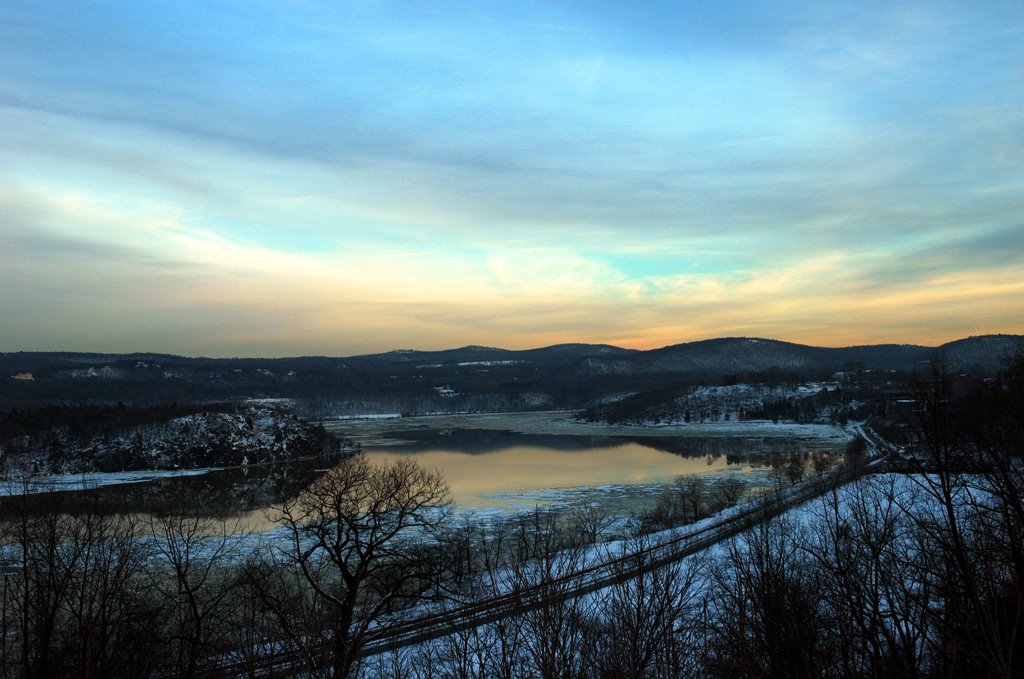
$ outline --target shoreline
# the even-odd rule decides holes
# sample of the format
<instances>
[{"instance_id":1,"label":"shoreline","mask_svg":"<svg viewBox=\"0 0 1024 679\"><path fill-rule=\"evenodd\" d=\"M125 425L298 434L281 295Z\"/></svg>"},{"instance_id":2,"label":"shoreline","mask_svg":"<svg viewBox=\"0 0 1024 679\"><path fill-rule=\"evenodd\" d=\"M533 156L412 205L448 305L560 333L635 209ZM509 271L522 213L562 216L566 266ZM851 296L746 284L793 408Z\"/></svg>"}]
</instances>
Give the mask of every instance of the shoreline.
<instances>
[{"instance_id":1,"label":"shoreline","mask_svg":"<svg viewBox=\"0 0 1024 679\"><path fill-rule=\"evenodd\" d=\"M389 433L429 429L474 429L504 431L522 434L584 436L633 436L672 438L687 437L759 438L790 438L818 440L839 443L848 441L854 434L851 430L838 425L822 424L774 423L768 420L754 420L719 422L655 424L610 424L579 421L572 418L576 411L568 410L498 413L477 413L424 415L396 418L371 418L324 421L320 423L329 433L341 433L354 439Z\"/></svg>"}]
</instances>

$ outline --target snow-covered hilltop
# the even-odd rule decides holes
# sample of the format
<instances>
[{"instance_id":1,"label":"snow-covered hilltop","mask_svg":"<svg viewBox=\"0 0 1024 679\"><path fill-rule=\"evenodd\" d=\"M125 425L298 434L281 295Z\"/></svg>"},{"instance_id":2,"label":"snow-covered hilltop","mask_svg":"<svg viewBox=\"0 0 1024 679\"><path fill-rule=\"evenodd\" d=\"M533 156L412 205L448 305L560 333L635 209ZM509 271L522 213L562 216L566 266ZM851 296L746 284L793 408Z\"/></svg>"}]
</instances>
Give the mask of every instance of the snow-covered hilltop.
<instances>
[{"instance_id":1,"label":"snow-covered hilltop","mask_svg":"<svg viewBox=\"0 0 1024 679\"><path fill-rule=\"evenodd\" d=\"M581 414L581 419L613 423L648 424L722 422L756 419L771 419L775 421L845 423L860 405L835 382L808 382L794 385L740 383L731 385L686 387L679 390L658 390L633 394L589 408Z\"/></svg>"},{"instance_id":2,"label":"snow-covered hilltop","mask_svg":"<svg viewBox=\"0 0 1024 679\"><path fill-rule=\"evenodd\" d=\"M260 464L335 453L341 445L320 427L303 422L285 410L265 405L249 405L227 412L202 412L178 417L162 422L134 425L115 432L105 431L80 435L67 426L7 442L0 454L0 474L16 468L28 468L37 473L78 473L82 472L186 469Z\"/></svg>"}]
</instances>

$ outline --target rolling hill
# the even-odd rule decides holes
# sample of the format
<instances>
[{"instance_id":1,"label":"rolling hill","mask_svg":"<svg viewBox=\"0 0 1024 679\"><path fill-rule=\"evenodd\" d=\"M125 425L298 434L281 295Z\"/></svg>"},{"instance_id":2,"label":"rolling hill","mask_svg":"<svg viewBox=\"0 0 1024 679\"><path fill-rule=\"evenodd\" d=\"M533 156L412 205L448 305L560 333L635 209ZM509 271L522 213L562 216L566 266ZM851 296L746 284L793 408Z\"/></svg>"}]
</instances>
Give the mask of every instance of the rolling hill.
<instances>
[{"instance_id":1,"label":"rolling hill","mask_svg":"<svg viewBox=\"0 0 1024 679\"><path fill-rule=\"evenodd\" d=\"M481 409L576 407L618 394L654 389L686 382L770 381L784 378L821 379L843 370L923 371L934 358L941 358L951 370L981 376L993 375L1010 355L1024 347L1024 335L986 335L958 340L936 347L890 344L836 348L812 346L761 338L723 338L678 344L644 352L607 345L568 344L525 350L473 346L437 351L404 350L350 357L224 358L183 357L163 354L98 354L66 352L17 352L0 354L0 408L29 407L55 403L180 403L225 401L261 398L356 402L368 411L405 411L428 412L446 408Z\"/></svg>"}]
</instances>

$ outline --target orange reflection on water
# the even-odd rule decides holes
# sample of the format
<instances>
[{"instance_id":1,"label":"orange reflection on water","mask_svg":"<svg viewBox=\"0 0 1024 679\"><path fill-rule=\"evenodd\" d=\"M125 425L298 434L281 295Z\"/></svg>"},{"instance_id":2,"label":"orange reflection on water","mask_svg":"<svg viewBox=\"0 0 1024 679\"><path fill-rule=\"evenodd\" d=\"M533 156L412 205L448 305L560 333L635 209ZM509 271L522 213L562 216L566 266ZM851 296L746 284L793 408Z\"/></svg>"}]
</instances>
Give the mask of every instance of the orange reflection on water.
<instances>
[{"instance_id":1,"label":"orange reflection on water","mask_svg":"<svg viewBox=\"0 0 1024 679\"><path fill-rule=\"evenodd\" d=\"M669 481L679 475L720 473L727 467L726 456L702 457L684 457L660 451L635 443L625 443L621 445L569 451L527 446L511 446L496 452L470 454L437 449L405 453L395 452L382 449L369 449L365 452L374 464L385 464L402 457L413 456L423 467L439 471L449 483L456 503L464 507L491 507L510 503L515 498L501 499L487 496L527 493L541 490L587 486L646 484Z\"/></svg>"}]
</instances>

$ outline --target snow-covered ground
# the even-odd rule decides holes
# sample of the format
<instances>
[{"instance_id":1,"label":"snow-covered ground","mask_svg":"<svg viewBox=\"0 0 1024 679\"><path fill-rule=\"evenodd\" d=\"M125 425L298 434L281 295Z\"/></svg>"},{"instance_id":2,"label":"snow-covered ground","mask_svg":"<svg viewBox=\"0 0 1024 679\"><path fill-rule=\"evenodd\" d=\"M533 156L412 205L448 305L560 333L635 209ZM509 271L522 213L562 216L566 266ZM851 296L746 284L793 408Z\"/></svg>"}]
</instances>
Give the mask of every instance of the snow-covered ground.
<instances>
[{"instance_id":1,"label":"snow-covered ground","mask_svg":"<svg viewBox=\"0 0 1024 679\"><path fill-rule=\"evenodd\" d=\"M21 476L15 473L9 478L0 480L0 495L6 496L41 493L87 490L101 487L150 482L161 478L203 475L217 468L200 469L153 471L131 471L111 473L93 473L59 474L32 476Z\"/></svg>"},{"instance_id":2,"label":"snow-covered ground","mask_svg":"<svg viewBox=\"0 0 1024 679\"><path fill-rule=\"evenodd\" d=\"M922 489L923 479L900 474L881 474L861 478L836 490L833 498L830 493L801 504L785 512L774 520L790 527L800 538L813 542L820 534L814 531L824 515L838 507L839 515L846 516L854 503L876 507L878 511L885 511L889 507L896 507L900 510L927 511L932 503ZM744 539L742 534L713 545L704 551L681 560L676 567L690 574L692 593L697 598L707 598L715 586L715 570L725 567L731 545ZM747 506L739 505L696 523L647 535L643 539L644 545L651 546L673 541L706 529L728 517L744 511ZM637 544L627 539L593 545L574 557L575 564L591 565L629 553ZM386 668L394 666L393 651L370 659L364 668L366 679L383 679L388 676ZM449 640L442 638L396 651L405 658L436 654ZM581 608L588 611L600 611L602 603L612 596L612 590L620 584L584 595ZM493 575L486 588L494 595L510 591L512 587L510 573L501 571ZM404 615L427 613L438 604L425 604ZM713 605L705 611L714 616Z\"/></svg>"}]
</instances>

